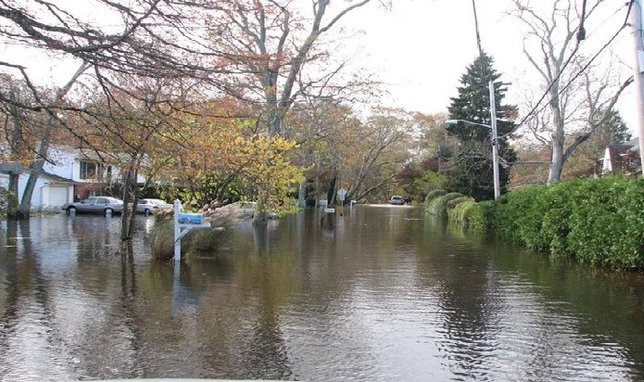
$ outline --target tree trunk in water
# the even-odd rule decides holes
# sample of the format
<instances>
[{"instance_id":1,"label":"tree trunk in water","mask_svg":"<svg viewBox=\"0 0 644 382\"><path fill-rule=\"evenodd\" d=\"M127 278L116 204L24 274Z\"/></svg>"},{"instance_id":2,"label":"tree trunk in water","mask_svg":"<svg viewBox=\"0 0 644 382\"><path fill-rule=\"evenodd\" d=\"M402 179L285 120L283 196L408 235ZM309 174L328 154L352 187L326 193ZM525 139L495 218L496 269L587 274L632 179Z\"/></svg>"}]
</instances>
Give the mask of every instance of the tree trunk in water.
<instances>
[{"instance_id":1,"label":"tree trunk in water","mask_svg":"<svg viewBox=\"0 0 644 382\"><path fill-rule=\"evenodd\" d=\"M127 172L124 180L122 200L123 198L124 207L121 218L122 223L121 234L121 241L127 241L131 240L133 234L135 215L137 199L136 190L136 180L137 176L136 171L131 170L131 167Z\"/></svg>"},{"instance_id":2,"label":"tree trunk in water","mask_svg":"<svg viewBox=\"0 0 644 382\"><path fill-rule=\"evenodd\" d=\"M49 113L40 146L37 155L37 159L33 162L30 174L25 187L20 206L20 213L28 216L31 209L31 199L39 176L42 172L46 158L47 158L51 139L53 133L54 115L52 111L48 111ZM61 102L69 91L80 75L88 68L88 64L83 62L66 85L57 92L55 100L55 104Z\"/></svg>"},{"instance_id":3,"label":"tree trunk in water","mask_svg":"<svg viewBox=\"0 0 644 382\"><path fill-rule=\"evenodd\" d=\"M10 157L12 161L18 162L21 155L25 151L22 133L21 116L16 105L10 105L9 109L12 125L12 135ZM19 181L20 173L9 172L9 179L8 190L10 194L7 207L7 217L18 218L23 217L19 209L18 201L20 197L19 190ZM9 91L9 97L11 101L16 101L15 89L12 87Z\"/></svg>"},{"instance_id":4,"label":"tree trunk in water","mask_svg":"<svg viewBox=\"0 0 644 382\"><path fill-rule=\"evenodd\" d=\"M328 207L333 207L335 204L335 199L337 183L337 175L335 175L332 180L330 186L327 196L327 203Z\"/></svg>"},{"instance_id":5,"label":"tree trunk in water","mask_svg":"<svg viewBox=\"0 0 644 382\"><path fill-rule=\"evenodd\" d=\"M9 174L9 179L8 190L10 194L7 201L7 217L13 218L20 217L18 209L19 182L19 174L14 174Z\"/></svg>"},{"instance_id":6,"label":"tree trunk in water","mask_svg":"<svg viewBox=\"0 0 644 382\"><path fill-rule=\"evenodd\" d=\"M306 205L306 179L304 178L300 181L298 195L298 200L297 204L299 208L304 208Z\"/></svg>"},{"instance_id":7,"label":"tree trunk in water","mask_svg":"<svg viewBox=\"0 0 644 382\"><path fill-rule=\"evenodd\" d=\"M29 216L31 208L31 202L37 181L41 173L42 173L45 162L45 158L47 157L51 138L51 124L53 124L53 118L49 117L47 124L46 131L38 151L38 159L35 160L32 165L29 177L25 186L20 205L20 209L19 213L24 216Z\"/></svg>"},{"instance_id":8,"label":"tree trunk in water","mask_svg":"<svg viewBox=\"0 0 644 382\"><path fill-rule=\"evenodd\" d=\"M260 198L258 198L257 205L255 213L253 217L253 225L266 225L267 223L267 213L265 210L264 201Z\"/></svg>"}]
</instances>

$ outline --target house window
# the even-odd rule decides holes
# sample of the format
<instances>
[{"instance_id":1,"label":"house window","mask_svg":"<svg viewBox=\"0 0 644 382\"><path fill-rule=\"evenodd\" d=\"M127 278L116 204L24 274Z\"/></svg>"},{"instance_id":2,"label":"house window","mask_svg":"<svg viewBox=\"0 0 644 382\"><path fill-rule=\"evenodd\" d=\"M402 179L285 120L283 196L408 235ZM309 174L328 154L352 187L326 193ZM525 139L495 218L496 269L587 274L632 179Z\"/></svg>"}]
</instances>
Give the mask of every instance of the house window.
<instances>
[{"instance_id":1,"label":"house window","mask_svg":"<svg viewBox=\"0 0 644 382\"><path fill-rule=\"evenodd\" d=\"M85 161L80 161L80 179L87 180L98 180L100 175L100 164L95 162Z\"/></svg>"}]
</instances>

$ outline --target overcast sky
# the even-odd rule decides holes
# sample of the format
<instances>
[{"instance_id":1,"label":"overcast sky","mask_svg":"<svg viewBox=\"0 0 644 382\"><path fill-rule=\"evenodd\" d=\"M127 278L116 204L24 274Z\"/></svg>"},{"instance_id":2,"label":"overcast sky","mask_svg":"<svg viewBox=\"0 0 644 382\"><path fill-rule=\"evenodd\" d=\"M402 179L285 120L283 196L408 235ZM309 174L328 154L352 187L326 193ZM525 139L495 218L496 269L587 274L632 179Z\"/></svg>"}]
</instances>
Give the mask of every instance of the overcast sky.
<instances>
[{"instance_id":1,"label":"overcast sky","mask_svg":"<svg viewBox=\"0 0 644 382\"><path fill-rule=\"evenodd\" d=\"M343 21L343 27L364 32L352 37L343 45L356 56L360 65L367 65L384 83L391 96L380 101L388 106L401 107L408 110L429 113L445 112L449 102L449 97L455 96L460 77L478 54L471 0L393 0L393 9L386 11L372 3L348 15ZM503 74L502 81L510 83L507 102L521 105L522 94L531 89L539 92L541 84L522 53L522 43L524 32L517 20L506 13L512 8L511 0L477 0L480 35L483 49L494 57L496 69ZM590 55L596 52L622 24L626 16L625 1L607 0L603 12L587 21L587 40L583 42L580 52ZM623 64L613 66L614 71L622 70L624 76L631 75L634 50L630 29L626 28L611 47ZM68 61L43 70L42 58L29 58L24 62L42 73L42 79L57 80L59 87L67 80L78 66ZM631 131L636 131L635 98L632 85L623 95L618 106ZM0 56L14 56L16 47L0 46ZM552 7L552 0L533 0L532 3L541 7ZM347 5L343 0L331 4Z\"/></svg>"},{"instance_id":2,"label":"overcast sky","mask_svg":"<svg viewBox=\"0 0 644 382\"><path fill-rule=\"evenodd\" d=\"M372 65L386 83L391 96L386 102L412 110L430 113L445 111L449 103L449 97L455 97L459 79L478 54L471 0L394 0L393 11L386 12L373 6L355 13L348 21L365 30L365 34L360 44ZM514 17L506 15L512 7L511 0L476 0L480 33L483 49L494 57L496 69L503 74L502 81L511 83L508 94L508 102L520 104L521 94L528 89L536 89L539 85L533 68L529 66L522 51L524 31ZM625 1L608 0L603 12L587 21L587 39L583 43L580 51L590 55L596 52L622 25L626 16ZM631 76L634 46L630 29L626 28L619 36L612 48L624 64L615 66L614 70L622 70L624 76ZM636 130L635 101L632 86L622 97L619 108L631 130ZM552 6L552 1L531 1L543 7Z\"/></svg>"}]
</instances>

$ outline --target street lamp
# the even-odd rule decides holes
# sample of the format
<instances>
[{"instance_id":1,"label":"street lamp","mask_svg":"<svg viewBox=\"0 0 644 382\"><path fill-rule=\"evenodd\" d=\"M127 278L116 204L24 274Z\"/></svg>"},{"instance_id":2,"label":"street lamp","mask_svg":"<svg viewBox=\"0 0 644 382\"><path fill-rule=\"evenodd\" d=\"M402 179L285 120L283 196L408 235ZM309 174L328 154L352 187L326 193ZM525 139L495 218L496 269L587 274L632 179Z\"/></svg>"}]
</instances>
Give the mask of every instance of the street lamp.
<instances>
[{"instance_id":1,"label":"street lamp","mask_svg":"<svg viewBox=\"0 0 644 382\"><path fill-rule=\"evenodd\" d=\"M496 124L496 118L492 118L492 124L490 125L459 119L451 119L446 121L447 124L454 125L458 124L459 122L475 126L489 128L491 133L492 148L493 166L494 199L496 200L500 195L499 165L498 144L498 140Z\"/></svg>"}]
</instances>

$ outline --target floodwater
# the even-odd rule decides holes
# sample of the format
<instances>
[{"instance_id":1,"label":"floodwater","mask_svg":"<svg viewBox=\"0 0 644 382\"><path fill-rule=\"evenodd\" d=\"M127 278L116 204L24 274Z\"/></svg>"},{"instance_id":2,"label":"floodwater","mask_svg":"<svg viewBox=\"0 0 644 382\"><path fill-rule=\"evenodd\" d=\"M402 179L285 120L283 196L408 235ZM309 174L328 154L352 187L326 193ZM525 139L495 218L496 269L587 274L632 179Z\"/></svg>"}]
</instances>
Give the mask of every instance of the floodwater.
<instances>
[{"instance_id":1,"label":"floodwater","mask_svg":"<svg viewBox=\"0 0 644 382\"><path fill-rule=\"evenodd\" d=\"M431 381L435 380L530 381L644 380L644 279L641 274L615 273L554 260L443 225L416 208L358 206L333 216L311 210L270 223L265 231L243 224L236 228L217 253L186 256L176 278L171 264L152 261L148 237L155 219L139 217L138 234L130 249L119 246L120 219L95 216L45 216L18 223L2 222L0 233L0 380L5 381L59 380L168 377L183 378L278 379L312 381Z\"/></svg>"}]
</instances>

